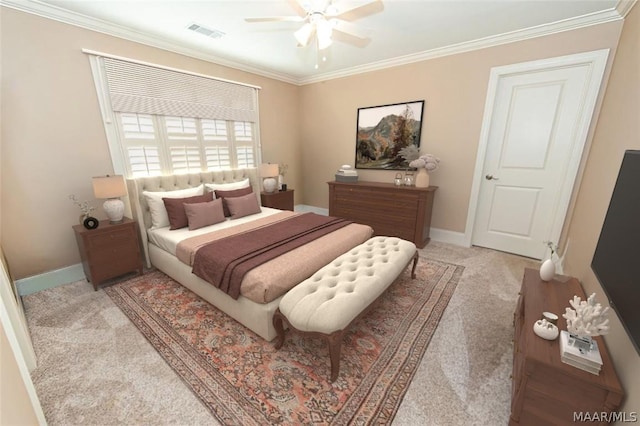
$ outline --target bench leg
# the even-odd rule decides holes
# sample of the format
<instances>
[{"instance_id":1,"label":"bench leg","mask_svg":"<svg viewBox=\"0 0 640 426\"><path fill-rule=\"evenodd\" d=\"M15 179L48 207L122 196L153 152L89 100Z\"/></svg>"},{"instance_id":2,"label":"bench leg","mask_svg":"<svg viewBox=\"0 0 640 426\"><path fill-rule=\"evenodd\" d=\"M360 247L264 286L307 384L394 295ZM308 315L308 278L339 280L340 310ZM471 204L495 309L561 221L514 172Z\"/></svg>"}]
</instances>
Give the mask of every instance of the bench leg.
<instances>
[{"instance_id":1,"label":"bench leg","mask_svg":"<svg viewBox=\"0 0 640 426\"><path fill-rule=\"evenodd\" d=\"M330 381L333 382L337 379L339 373L340 363L341 346L343 338L343 330L332 333L332 334L327 336L328 343L329 347L331 366L331 377Z\"/></svg>"},{"instance_id":2,"label":"bench leg","mask_svg":"<svg viewBox=\"0 0 640 426\"><path fill-rule=\"evenodd\" d=\"M418 251L416 251L413 258L413 264L412 268L411 277L413 279L415 279L416 276L415 271L416 269L419 256Z\"/></svg>"},{"instance_id":3,"label":"bench leg","mask_svg":"<svg viewBox=\"0 0 640 426\"><path fill-rule=\"evenodd\" d=\"M275 348L280 349L283 345L285 337L283 322L283 316L278 309L274 314L273 321L274 327L277 333L277 336L275 342Z\"/></svg>"}]
</instances>

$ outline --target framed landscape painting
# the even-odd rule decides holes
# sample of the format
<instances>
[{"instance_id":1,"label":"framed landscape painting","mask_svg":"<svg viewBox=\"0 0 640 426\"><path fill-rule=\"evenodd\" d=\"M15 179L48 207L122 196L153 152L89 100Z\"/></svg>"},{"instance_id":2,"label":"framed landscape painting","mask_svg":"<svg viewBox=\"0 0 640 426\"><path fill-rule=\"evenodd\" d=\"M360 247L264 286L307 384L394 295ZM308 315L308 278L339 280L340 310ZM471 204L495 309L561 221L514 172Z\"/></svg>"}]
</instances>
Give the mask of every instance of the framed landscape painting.
<instances>
[{"instance_id":1,"label":"framed landscape painting","mask_svg":"<svg viewBox=\"0 0 640 426\"><path fill-rule=\"evenodd\" d=\"M420 143L424 100L402 103L360 108L359 107L357 115L356 157L355 162L356 168L365 169L406 170L409 166L401 154L403 149L413 146L418 153Z\"/></svg>"}]
</instances>

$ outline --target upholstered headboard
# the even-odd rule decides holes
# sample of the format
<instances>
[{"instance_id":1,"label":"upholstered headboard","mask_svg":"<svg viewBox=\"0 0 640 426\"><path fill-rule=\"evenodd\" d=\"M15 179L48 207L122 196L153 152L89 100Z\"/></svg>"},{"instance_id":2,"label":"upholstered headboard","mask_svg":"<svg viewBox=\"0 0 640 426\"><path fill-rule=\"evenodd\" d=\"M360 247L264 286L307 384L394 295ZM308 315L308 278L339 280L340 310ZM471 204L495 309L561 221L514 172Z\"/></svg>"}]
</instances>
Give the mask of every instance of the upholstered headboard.
<instances>
[{"instance_id":1,"label":"upholstered headboard","mask_svg":"<svg viewBox=\"0 0 640 426\"><path fill-rule=\"evenodd\" d=\"M253 190L260 203L260 185L256 168L249 169L234 169L193 174L186 174L136 178L127 180L127 184L132 217L138 222L145 260L149 268L150 266L148 248L147 231L151 226L151 217L146 199L143 195L144 191L156 192L163 191L169 191L196 187L204 183L230 183L249 178Z\"/></svg>"}]
</instances>

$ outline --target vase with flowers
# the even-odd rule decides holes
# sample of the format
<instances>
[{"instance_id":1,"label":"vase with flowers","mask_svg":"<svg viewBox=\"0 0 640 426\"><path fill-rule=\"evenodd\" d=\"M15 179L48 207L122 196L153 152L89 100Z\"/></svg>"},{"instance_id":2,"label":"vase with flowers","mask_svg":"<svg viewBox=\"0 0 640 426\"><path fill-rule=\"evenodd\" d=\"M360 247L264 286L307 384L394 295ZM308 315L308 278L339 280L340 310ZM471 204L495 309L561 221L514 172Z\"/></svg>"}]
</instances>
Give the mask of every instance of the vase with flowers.
<instances>
[{"instance_id":1,"label":"vase with flowers","mask_svg":"<svg viewBox=\"0 0 640 426\"><path fill-rule=\"evenodd\" d=\"M410 162L409 166L418 170L418 172L415 178L415 187L428 187L430 179L429 172L437 170L439 166L440 159L431 154L425 154Z\"/></svg>"}]
</instances>

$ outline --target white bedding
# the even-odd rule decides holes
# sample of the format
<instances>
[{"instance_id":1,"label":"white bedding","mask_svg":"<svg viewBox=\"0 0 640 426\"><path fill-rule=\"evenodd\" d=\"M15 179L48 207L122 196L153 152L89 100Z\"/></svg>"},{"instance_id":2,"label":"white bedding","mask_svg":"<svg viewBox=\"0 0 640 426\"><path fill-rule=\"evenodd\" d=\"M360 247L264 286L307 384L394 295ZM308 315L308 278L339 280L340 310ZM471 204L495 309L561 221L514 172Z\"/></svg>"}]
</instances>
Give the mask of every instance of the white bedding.
<instances>
[{"instance_id":1,"label":"white bedding","mask_svg":"<svg viewBox=\"0 0 640 426\"><path fill-rule=\"evenodd\" d=\"M265 207L263 206L260 213L232 220L228 218L223 222L201 228L195 230L191 230L184 228L174 230L170 230L168 226L161 228L147 230L148 238L150 242L175 256L178 243L184 239L227 228L249 222L281 212L281 210Z\"/></svg>"}]
</instances>

